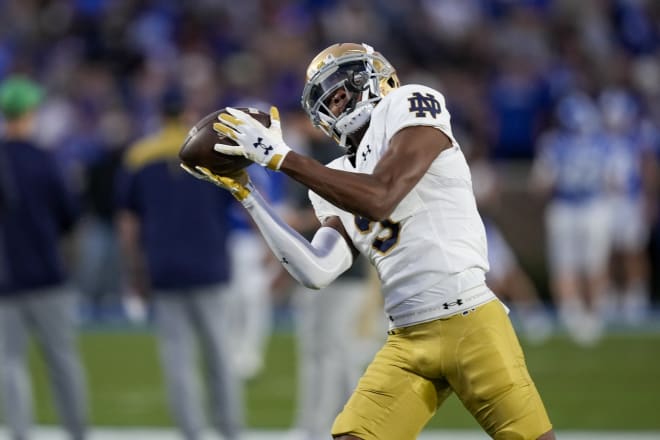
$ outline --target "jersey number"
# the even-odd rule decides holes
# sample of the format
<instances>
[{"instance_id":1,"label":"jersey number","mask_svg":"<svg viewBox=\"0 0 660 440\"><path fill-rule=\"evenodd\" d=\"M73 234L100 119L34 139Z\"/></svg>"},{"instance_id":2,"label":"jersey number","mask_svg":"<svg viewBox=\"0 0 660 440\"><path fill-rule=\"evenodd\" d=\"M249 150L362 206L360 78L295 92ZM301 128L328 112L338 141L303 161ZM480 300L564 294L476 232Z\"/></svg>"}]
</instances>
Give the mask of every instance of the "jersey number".
<instances>
[{"instance_id":1,"label":"jersey number","mask_svg":"<svg viewBox=\"0 0 660 440\"><path fill-rule=\"evenodd\" d=\"M381 253L386 254L399 242L400 223L389 220L378 221L383 229L379 235L374 240L372 244L372 248ZM365 233L371 231L374 223L375 223L363 217L355 216L355 222L356 226L360 232Z\"/></svg>"}]
</instances>

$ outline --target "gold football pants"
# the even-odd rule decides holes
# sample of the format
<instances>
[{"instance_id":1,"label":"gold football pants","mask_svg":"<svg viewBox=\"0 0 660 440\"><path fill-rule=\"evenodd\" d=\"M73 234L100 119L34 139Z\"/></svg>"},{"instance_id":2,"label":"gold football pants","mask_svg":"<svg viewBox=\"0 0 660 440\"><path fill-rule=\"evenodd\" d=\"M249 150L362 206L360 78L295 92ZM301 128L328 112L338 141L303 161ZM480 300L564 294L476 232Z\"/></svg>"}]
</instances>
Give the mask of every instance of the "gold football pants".
<instances>
[{"instance_id":1,"label":"gold football pants","mask_svg":"<svg viewBox=\"0 0 660 440\"><path fill-rule=\"evenodd\" d=\"M332 431L332 435L350 434L365 440L414 440L437 409L453 390L468 410L491 437L500 440L535 439L551 429L551 424L537 390L528 373L522 350L503 306L499 300L493 300L468 312L437 320L391 331L383 348L379 351L361 379L355 391L335 421Z\"/></svg>"}]
</instances>

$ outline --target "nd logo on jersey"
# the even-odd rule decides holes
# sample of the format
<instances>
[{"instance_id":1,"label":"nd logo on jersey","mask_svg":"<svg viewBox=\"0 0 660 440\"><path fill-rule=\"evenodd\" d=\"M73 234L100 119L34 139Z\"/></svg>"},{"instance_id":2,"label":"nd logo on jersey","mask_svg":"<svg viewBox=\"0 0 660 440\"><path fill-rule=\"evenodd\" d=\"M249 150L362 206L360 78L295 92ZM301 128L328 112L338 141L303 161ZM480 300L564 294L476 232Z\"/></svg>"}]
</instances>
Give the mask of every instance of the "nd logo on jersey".
<instances>
[{"instance_id":1,"label":"nd logo on jersey","mask_svg":"<svg viewBox=\"0 0 660 440\"><path fill-rule=\"evenodd\" d=\"M436 115L441 113L442 109L440 103L435 96L430 93L423 95L419 92L414 92L411 97L407 98L410 104L409 111L414 112L416 117L426 117L427 111L431 117L436 118Z\"/></svg>"}]
</instances>

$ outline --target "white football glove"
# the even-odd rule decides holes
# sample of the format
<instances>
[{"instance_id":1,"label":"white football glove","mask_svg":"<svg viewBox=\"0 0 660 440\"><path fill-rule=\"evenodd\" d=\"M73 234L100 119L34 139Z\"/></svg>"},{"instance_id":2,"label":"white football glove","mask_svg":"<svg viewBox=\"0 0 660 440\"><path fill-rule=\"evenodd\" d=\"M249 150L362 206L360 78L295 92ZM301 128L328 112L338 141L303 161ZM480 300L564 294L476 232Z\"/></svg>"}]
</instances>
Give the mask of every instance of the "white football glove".
<instances>
[{"instance_id":1,"label":"white football glove","mask_svg":"<svg viewBox=\"0 0 660 440\"><path fill-rule=\"evenodd\" d=\"M245 170L241 170L230 176L220 176L214 173L207 168L196 165L194 169L182 163L179 165L187 172L194 177L214 184L228 191L240 202L246 199L251 192L252 186L247 173Z\"/></svg>"},{"instance_id":2,"label":"white football glove","mask_svg":"<svg viewBox=\"0 0 660 440\"><path fill-rule=\"evenodd\" d=\"M282 138L279 110L273 105L270 110L271 127L267 128L247 113L230 107L226 109L229 114L223 113L218 116L219 122L214 123L213 127L215 131L235 141L238 145L215 144L214 150L221 153L231 155L241 155L258 164L278 171L287 154L291 151Z\"/></svg>"}]
</instances>

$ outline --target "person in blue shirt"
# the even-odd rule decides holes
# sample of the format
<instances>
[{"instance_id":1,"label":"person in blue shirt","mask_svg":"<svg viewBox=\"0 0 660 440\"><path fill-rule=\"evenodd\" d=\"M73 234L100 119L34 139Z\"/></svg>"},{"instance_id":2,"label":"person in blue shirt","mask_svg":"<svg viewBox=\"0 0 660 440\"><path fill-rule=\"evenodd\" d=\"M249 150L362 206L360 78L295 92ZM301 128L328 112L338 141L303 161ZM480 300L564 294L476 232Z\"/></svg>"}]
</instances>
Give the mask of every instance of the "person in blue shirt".
<instances>
[{"instance_id":1,"label":"person in blue shirt","mask_svg":"<svg viewBox=\"0 0 660 440\"><path fill-rule=\"evenodd\" d=\"M621 88L607 88L599 95L599 104L603 119L605 141L611 150L615 165L615 192L611 195L612 213L612 228L611 235L613 255L611 267L618 269L612 276L608 306L608 316L627 325L635 326L643 324L650 310L650 267L647 252L650 236L653 199L653 187L657 172L657 163L650 139L646 135L643 124L642 112L634 97L628 90Z\"/></svg>"},{"instance_id":2,"label":"person in blue shirt","mask_svg":"<svg viewBox=\"0 0 660 440\"><path fill-rule=\"evenodd\" d=\"M604 330L604 296L608 278L608 261L610 254L611 213L608 199L613 183L613 161L608 147L603 140L598 110L591 98L583 92L577 91L562 98L557 105L558 126L541 137L532 172L532 187L549 198L545 212L548 258L550 269L551 287L561 323L577 343L583 345L592 345L598 342Z\"/></svg>"},{"instance_id":3,"label":"person in blue shirt","mask_svg":"<svg viewBox=\"0 0 660 440\"><path fill-rule=\"evenodd\" d=\"M87 420L87 405L83 370L76 347L75 315L77 298L75 290L69 286L59 241L73 229L78 217L77 201L60 174L53 157L34 143L31 138L35 130L35 114L43 94L40 87L25 77L14 76L5 80L0 86L0 110L5 123L0 142L0 360L1 388L6 421L13 439L27 439L33 422L32 400L27 355L27 350L30 333L34 334L43 353L60 419L70 438L76 440L85 439Z\"/></svg>"},{"instance_id":4,"label":"person in blue shirt","mask_svg":"<svg viewBox=\"0 0 660 440\"><path fill-rule=\"evenodd\" d=\"M499 223L497 213L505 209L502 204L502 185L500 181L499 170L489 158L484 143L477 142L468 147L470 152L468 156L472 177L472 184L478 208L485 227L488 260L490 267L486 275L486 279L494 293L511 308L510 315L513 323L518 329L521 335L528 343L537 344L543 343L553 334L553 322L531 277L525 270Z\"/></svg>"},{"instance_id":5,"label":"person in blue shirt","mask_svg":"<svg viewBox=\"0 0 660 440\"><path fill-rule=\"evenodd\" d=\"M155 328L159 342L162 363L174 418L185 440L198 440L204 435L205 421L198 372L196 346L200 347L206 378L205 388L208 392L211 407L209 413L218 429L227 440L238 439L242 430L243 408L240 383L232 366L226 333L230 300L230 262L227 246L229 227L228 213L234 198L189 177L179 166L178 153L190 127L183 119L185 103L180 91L175 88L164 92L162 100L162 128L156 133L139 140L126 151L117 184L119 238L130 287L147 295L153 304Z\"/></svg>"}]
</instances>

